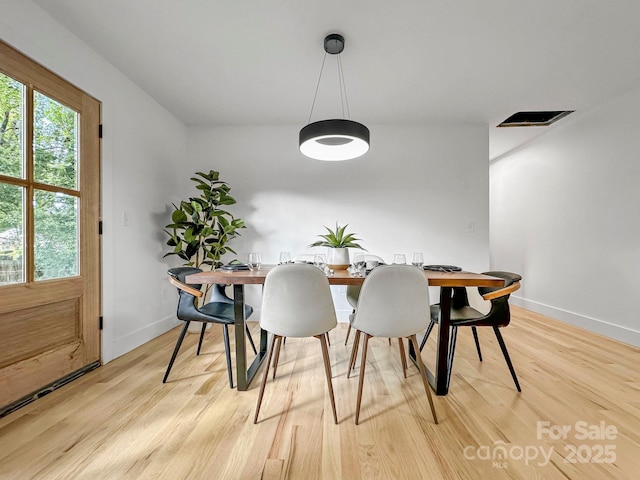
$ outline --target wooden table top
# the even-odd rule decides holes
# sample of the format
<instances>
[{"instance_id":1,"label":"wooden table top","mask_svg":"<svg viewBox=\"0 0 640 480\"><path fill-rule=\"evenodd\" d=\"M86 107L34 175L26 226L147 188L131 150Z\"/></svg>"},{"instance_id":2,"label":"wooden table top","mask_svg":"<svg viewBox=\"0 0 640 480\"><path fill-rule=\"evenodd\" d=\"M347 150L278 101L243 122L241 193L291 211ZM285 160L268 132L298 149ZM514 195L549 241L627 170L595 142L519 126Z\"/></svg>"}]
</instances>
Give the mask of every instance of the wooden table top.
<instances>
[{"instance_id":1,"label":"wooden table top","mask_svg":"<svg viewBox=\"0 0 640 480\"><path fill-rule=\"evenodd\" d=\"M264 284L266 274L276 265L263 265L258 271L229 271L223 270L207 271L187 276L186 281L191 284ZM504 279L483 274L468 272L442 272L425 270L424 273L430 286L449 287L475 287L479 286L494 287L504 286ZM361 277L352 277L347 270L336 270L332 276L328 278L330 285L361 285L365 278Z\"/></svg>"}]
</instances>

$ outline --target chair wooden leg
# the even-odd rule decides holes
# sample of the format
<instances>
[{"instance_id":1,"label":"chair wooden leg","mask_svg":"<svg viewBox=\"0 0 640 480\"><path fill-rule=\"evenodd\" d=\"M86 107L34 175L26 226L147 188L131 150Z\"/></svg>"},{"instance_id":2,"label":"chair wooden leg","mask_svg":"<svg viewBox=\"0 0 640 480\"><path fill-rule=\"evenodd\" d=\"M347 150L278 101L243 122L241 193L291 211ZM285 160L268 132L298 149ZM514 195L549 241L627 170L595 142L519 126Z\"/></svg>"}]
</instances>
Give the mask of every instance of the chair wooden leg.
<instances>
[{"instance_id":1,"label":"chair wooden leg","mask_svg":"<svg viewBox=\"0 0 640 480\"><path fill-rule=\"evenodd\" d=\"M422 351L434 326L436 322L432 320L431 320L429 325L421 342L420 347L420 351Z\"/></svg>"},{"instance_id":2,"label":"chair wooden leg","mask_svg":"<svg viewBox=\"0 0 640 480\"><path fill-rule=\"evenodd\" d=\"M476 326L472 326L472 331L474 338L475 343L479 359L480 362L482 362L482 357L477 330Z\"/></svg>"},{"instance_id":3,"label":"chair wooden leg","mask_svg":"<svg viewBox=\"0 0 640 480\"><path fill-rule=\"evenodd\" d=\"M406 380L407 377L407 367L408 369L406 357L405 350L402 338L398 338L399 347L401 359L403 370L403 375Z\"/></svg>"},{"instance_id":4,"label":"chair wooden leg","mask_svg":"<svg viewBox=\"0 0 640 480\"><path fill-rule=\"evenodd\" d=\"M273 358L273 379L275 379L278 365L281 348L283 341L283 337L278 336L277 339L277 344L275 348L275 354Z\"/></svg>"},{"instance_id":5,"label":"chair wooden leg","mask_svg":"<svg viewBox=\"0 0 640 480\"><path fill-rule=\"evenodd\" d=\"M355 419L355 424L358 425L359 423L359 416L360 412L362 395L365 372L366 361L368 346L368 342L371 337L370 335L365 333L364 335L363 348L361 359L361 366L359 383L357 401Z\"/></svg>"},{"instance_id":6,"label":"chair wooden leg","mask_svg":"<svg viewBox=\"0 0 640 480\"><path fill-rule=\"evenodd\" d=\"M233 388L233 377L231 361L230 346L229 336L228 325L224 324L223 327L223 334L225 349L227 364L228 376L230 388Z\"/></svg>"},{"instance_id":7,"label":"chair wooden leg","mask_svg":"<svg viewBox=\"0 0 640 480\"><path fill-rule=\"evenodd\" d=\"M199 355L201 350L201 348L207 325L207 323L203 322L202 323L201 332L200 334L199 341L197 349L196 355Z\"/></svg>"},{"instance_id":8,"label":"chair wooden leg","mask_svg":"<svg viewBox=\"0 0 640 480\"><path fill-rule=\"evenodd\" d=\"M353 343L352 347L352 351L350 360L347 373L347 378L349 378L351 372L355 366L360 338L360 331L356 329Z\"/></svg>"},{"instance_id":9,"label":"chair wooden leg","mask_svg":"<svg viewBox=\"0 0 640 480\"><path fill-rule=\"evenodd\" d=\"M499 330L499 327L494 326L493 328L497 339L502 351L504 357L507 363L508 367L510 371L518 392L521 392L521 388L520 386L514 369L507 350L506 345Z\"/></svg>"},{"instance_id":10,"label":"chair wooden leg","mask_svg":"<svg viewBox=\"0 0 640 480\"><path fill-rule=\"evenodd\" d=\"M349 323L347 332L344 344L346 346L350 335L351 329L351 323Z\"/></svg>"},{"instance_id":11,"label":"chair wooden leg","mask_svg":"<svg viewBox=\"0 0 640 480\"><path fill-rule=\"evenodd\" d=\"M256 424L258 419L259 412L260 410L264 392L268 377L269 367L274 349L275 344L278 339L281 339L281 337L274 335L270 346L267 359L264 373L262 382L260 388L254 418L254 424Z\"/></svg>"},{"instance_id":12,"label":"chair wooden leg","mask_svg":"<svg viewBox=\"0 0 640 480\"><path fill-rule=\"evenodd\" d=\"M329 332L327 332L323 335L325 335L328 346L331 346Z\"/></svg>"},{"instance_id":13,"label":"chair wooden leg","mask_svg":"<svg viewBox=\"0 0 640 480\"><path fill-rule=\"evenodd\" d=\"M435 424L439 424L438 423L437 417L434 405L430 387L427 380L426 369L423 362L420 354L418 353L416 356L416 362L418 365L426 394L428 399L433 419ZM416 335L409 336L409 341L413 343L413 346L417 353L419 352L417 340Z\"/></svg>"},{"instance_id":14,"label":"chair wooden leg","mask_svg":"<svg viewBox=\"0 0 640 480\"><path fill-rule=\"evenodd\" d=\"M167 379L172 368L174 362L184 338L188 328L190 321L186 321L180 333L176 344L171 358L166 371L162 383L166 383Z\"/></svg>"},{"instance_id":15,"label":"chair wooden leg","mask_svg":"<svg viewBox=\"0 0 640 480\"><path fill-rule=\"evenodd\" d=\"M388 338L388 342L391 347L391 338Z\"/></svg>"},{"instance_id":16,"label":"chair wooden leg","mask_svg":"<svg viewBox=\"0 0 640 480\"><path fill-rule=\"evenodd\" d=\"M326 340L326 335L319 335L315 337L320 340L322 349L325 372L330 398L334 420L334 424L338 424L335 401L334 393L332 383L332 377L331 368Z\"/></svg>"},{"instance_id":17,"label":"chair wooden leg","mask_svg":"<svg viewBox=\"0 0 640 480\"><path fill-rule=\"evenodd\" d=\"M245 330L249 341L251 346L255 356L256 354L257 356L257 350L254 342L250 332L249 328L245 323Z\"/></svg>"}]
</instances>

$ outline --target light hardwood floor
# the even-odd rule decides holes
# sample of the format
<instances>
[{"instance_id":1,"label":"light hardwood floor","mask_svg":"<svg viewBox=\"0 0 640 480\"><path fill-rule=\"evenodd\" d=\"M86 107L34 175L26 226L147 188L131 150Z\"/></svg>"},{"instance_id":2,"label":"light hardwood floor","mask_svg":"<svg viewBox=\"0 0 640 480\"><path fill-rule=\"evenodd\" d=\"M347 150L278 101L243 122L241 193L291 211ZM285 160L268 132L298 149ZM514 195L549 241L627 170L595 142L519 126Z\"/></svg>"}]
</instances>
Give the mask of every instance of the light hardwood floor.
<instances>
[{"instance_id":1,"label":"light hardwood floor","mask_svg":"<svg viewBox=\"0 0 640 480\"><path fill-rule=\"evenodd\" d=\"M505 479L636 479L640 470L640 350L514 307L512 323L503 333L523 389L518 395L491 330L479 329L484 361L478 362L470 329L460 329L450 395L434 398L440 423L434 426L416 367L411 364L407 379L403 379L396 341L390 347L385 339L371 340L360 425L353 425L358 375L345 378L351 343L344 347L345 325L331 332L331 355L339 425L333 423L322 364L320 346L316 339L289 339L282 350L277 379L268 383L258 426L252 423L259 382L257 378L246 393L228 389L222 339L218 327L208 334L200 357L195 356L196 335L188 335L167 384L160 383L178 332L174 330L0 420L0 479L255 479L259 478L324 479ZM434 345L431 339L422 356L433 369ZM486 458L506 450L503 459ZM537 422L549 422L543 432ZM592 438L581 439L586 429Z\"/></svg>"}]
</instances>

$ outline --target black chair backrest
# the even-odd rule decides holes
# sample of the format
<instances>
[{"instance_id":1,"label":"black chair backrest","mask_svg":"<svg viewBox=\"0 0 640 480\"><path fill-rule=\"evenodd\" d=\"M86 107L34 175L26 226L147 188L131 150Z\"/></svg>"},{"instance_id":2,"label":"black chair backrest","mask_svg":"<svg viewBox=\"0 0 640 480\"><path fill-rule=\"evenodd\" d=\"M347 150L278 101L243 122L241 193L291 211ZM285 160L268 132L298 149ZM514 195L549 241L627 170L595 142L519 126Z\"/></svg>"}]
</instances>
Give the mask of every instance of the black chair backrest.
<instances>
[{"instance_id":1,"label":"black chair backrest","mask_svg":"<svg viewBox=\"0 0 640 480\"><path fill-rule=\"evenodd\" d=\"M451 303L451 308L462 308L469 305L468 295L465 287L453 287L453 293Z\"/></svg>"},{"instance_id":2,"label":"black chair backrest","mask_svg":"<svg viewBox=\"0 0 640 480\"><path fill-rule=\"evenodd\" d=\"M523 278L518 274L502 271L489 271L487 272L483 272L483 274L491 276L498 277L504 279L504 285L499 287L478 287L478 292L482 295L510 286L514 283L519 281ZM508 299L508 295L504 296Z\"/></svg>"},{"instance_id":3,"label":"black chair backrest","mask_svg":"<svg viewBox=\"0 0 640 480\"><path fill-rule=\"evenodd\" d=\"M196 289L201 289L202 284L188 284L185 279L189 275L202 272L201 269L193 267L177 267L168 270L168 274L179 281L188 285ZM225 285L221 284L214 284L210 295L209 302L233 303L232 299L226 295Z\"/></svg>"},{"instance_id":4,"label":"black chair backrest","mask_svg":"<svg viewBox=\"0 0 640 480\"><path fill-rule=\"evenodd\" d=\"M234 303L233 299L229 297L226 293L226 286L223 284L213 284L210 294L209 302L214 302L232 304Z\"/></svg>"},{"instance_id":5,"label":"black chair backrest","mask_svg":"<svg viewBox=\"0 0 640 480\"><path fill-rule=\"evenodd\" d=\"M488 323L497 326L507 326L510 322L510 315L509 300L510 294L507 294L491 300L491 310L485 317ZM484 274L505 279L504 280L504 285L500 287L478 287L478 292L483 295L508 287L521 280L523 278L518 274L502 271L489 271L487 272L483 272Z\"/></svg>"},{"instance_id":6,"label":"black chair backrest","mask_svg":"<svg viewBox=\"0 0 640 480\"><path fill-rule=\"evenodd\" d=\"M169 269L167 273L171 276L175 278L182 283L186 284L194 288L199 290L201 288L201 284L188 284L185 279L188 275L199 273L203 271L199 268L191 267L177 267Z\"/></svg>"},{"instance_id":7,"label":"black chair backrest","mask_svg":"<svg viewBox=\"0 0 640 480\"><path fill-rule=\"evenodd\" d=\"M177 310L177 318L184 321L191 320L196 320L199 314L197 307L197 297L179 288L177 288L179 295ZM195 289L200 290L202 284L188 284L185 279L189 275L202 272L202 270L194 267L177 267L168 270L168 274L179 281Z\"/></svg>"},{"instance_id":8,"label":"black chair backrest","mask_svg":"<svg viewBox=\"0 0 640 480\"><path fill-rule=\"evenodd\" d=\"M195 296L185 291L178 288L179 297L178 310L178 319L187 319L187 317L192 317L197 309L197 300ZM186 277L190 275L202 272L202 269L191 267L177 267L168 270L168 274L179 281L200 291L202 284L190 284L186 282ZM209 303L215 302L218 303L233 304L234 302L226 293L224 284L214 284L210 294Z\"/></svg>"}]
</instances>

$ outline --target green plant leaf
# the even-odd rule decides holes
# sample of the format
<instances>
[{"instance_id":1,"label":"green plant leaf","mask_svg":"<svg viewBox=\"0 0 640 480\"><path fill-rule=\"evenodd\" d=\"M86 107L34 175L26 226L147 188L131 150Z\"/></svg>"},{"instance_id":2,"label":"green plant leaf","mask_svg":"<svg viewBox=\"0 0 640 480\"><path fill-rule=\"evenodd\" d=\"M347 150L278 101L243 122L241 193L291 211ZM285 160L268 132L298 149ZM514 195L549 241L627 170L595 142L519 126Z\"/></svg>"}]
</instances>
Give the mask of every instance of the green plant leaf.
<instances>
[{"instance_id":1,"label":"green plant leaf","mask_svg":"<svg viewBox=\"0 0 640 480\"><path fill-rule=\"evenodd\" d=\"M179 224L183 222L187 221L187 216L183 211L179 210L175 210L172 215L172 220L175 224Z\"/></svg>"},{"instance_id":2,"label":"green plant leaf","mask_svg":"<svg viewBox=\"0 0 640 480\"><path fill-rule=\"evenodd\" d=\"M324 226L328 233L319 235L317 236L323 239L319 240L309 245L311 247L323 246L333 248L357 248L365 250L358 242L360 239L356 238L355 234L349 233L345 234L348 223L342 227L336 222L335 230L331 230L328 226Z\"/></svg>"},{"instance_id":3,"label":"green plant leaf","mask_svg":"<svg viewBox=\"0 0 640 480\"><path fill-rule=\"evenodd\" d=\"M173 204L172 223L166 225L164 231L168 236L167 244L173 250L163 256L177 255L190 265L198 267L204 264L210 265L221 264L220 257L228 251L233 252L227 244L240 234L236 230L247 227L243 220L234 218L232 214L219 206L233 205L237 202L230 192L231 188L227 183L219 179L219 172L211 169L208 173L200 171L190 178L195 184L195 190L200 194L181 201L179 205Z\"/></svg>"},{"instance_id":4,"label":"green plant leaf","mask_svg":"<svg viewBox=\"0 0 640 480\"><path fill-rule=\"evenodd\" d=\"M181 209L189 216L193 215L193 208L190 203L186 202L181 202Z\"/></svg>"},{"instance_id":5,"label":"green plant leaf","mask_svg":"<svg viewBox=\"0 0 640 480\"><path fill-rule=\"evenodd\" d=\"M229 220L223 216L219 216L218 219L219 224L223 229L229 226Z\"/></svg>"}]
</instances>

